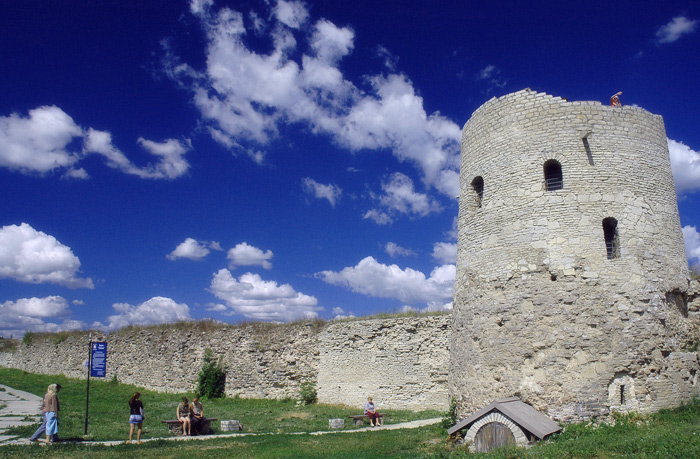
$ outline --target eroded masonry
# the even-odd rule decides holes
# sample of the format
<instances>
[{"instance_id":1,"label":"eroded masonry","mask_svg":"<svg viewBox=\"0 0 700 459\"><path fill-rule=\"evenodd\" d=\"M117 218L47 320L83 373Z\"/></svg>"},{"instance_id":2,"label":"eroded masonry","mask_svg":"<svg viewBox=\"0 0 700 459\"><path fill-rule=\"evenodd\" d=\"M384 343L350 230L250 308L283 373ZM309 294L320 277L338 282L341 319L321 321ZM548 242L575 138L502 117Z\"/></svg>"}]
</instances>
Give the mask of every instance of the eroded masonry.
<instances>
[{"instance_id":1,"label":"eroded masonry","mask_svg":"<svg viewBox=\"0 0 700 459\"><path fill-rule=\"evenodd\" d=\"M485 102L464 126L462 138L458 254L451 341L449 393L458 400L459 413L468 414L496 399L516 395L556 420L580 420L616 411L650 411L681 404L698 394L698 325L688 313L689 275L662 117L633 106L613 107L594 102L573 102L527 89Z\"/></svg>"}]
</instances>

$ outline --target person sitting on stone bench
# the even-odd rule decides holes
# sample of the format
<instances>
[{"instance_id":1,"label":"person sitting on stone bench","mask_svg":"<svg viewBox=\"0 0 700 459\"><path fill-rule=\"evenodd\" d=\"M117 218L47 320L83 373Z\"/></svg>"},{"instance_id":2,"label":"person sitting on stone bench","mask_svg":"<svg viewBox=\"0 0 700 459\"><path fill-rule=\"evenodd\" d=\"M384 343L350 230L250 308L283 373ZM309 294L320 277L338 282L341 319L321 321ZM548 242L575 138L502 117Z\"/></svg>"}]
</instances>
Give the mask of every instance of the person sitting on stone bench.
<instances>
[{"instance_id":1,"label":"person sitting on stone bench","mask_svg":"<svg viewBox=\"0 0 700 459\"><path fill-rule=\"evenodd\" d=\"M191 434L190 406L187 397L182 396L182 403L178 404L176 412L176 419L182 422L182 432L183 436L190 436Z\"/></svg>"},{"instance_id":2,"label":"person sitting on stone bench","mask_svg":"<svg viewBox=\"0 0 700 459\"><path fill-rule=\"evenodd\" d=\"M203 406L199 400L199 396L195 396L192 403L190 404L189 409L191 428L194 427L194 429L197 433L201 434L202 426L204 418Z\"/></svg>"}]
</instances>

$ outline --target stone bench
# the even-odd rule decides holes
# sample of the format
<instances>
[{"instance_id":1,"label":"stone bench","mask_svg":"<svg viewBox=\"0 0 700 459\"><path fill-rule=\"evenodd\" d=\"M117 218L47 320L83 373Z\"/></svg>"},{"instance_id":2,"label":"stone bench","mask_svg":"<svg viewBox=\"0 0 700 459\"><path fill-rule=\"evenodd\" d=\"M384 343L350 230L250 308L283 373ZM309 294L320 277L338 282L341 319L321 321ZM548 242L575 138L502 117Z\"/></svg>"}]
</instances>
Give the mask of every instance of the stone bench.
<instances>
[{"instance_id":1,"label":"stone bench","mask_svg":"<svg viewBox=\"0 0 700 459\"><path fill-rule=\"evenodd\" d=\"M365 420L370 418L368 417L370 416L362 414L364 415L352 415L347 417L353 419L353 422L355 426L359 426L364 425ZM383 417L386 415L382 413L378 413L378 420L380 425L383 424Z\"/></svg>"},{"instance_id":2,"label":"stone bench","mask_svg":"<svg viewBox=\"0 0 700 459\"><path fill-rule=\"evenodd\" d=\"M198 433L201 435L211 434L213 432L210 425L211 421L217 421L217 418L204 418L199 424L198 429ZM162 420L161 422L167 425L169 431L173 433L182 435L182 422L179 420Z\"/></svg>"}]
</instances>

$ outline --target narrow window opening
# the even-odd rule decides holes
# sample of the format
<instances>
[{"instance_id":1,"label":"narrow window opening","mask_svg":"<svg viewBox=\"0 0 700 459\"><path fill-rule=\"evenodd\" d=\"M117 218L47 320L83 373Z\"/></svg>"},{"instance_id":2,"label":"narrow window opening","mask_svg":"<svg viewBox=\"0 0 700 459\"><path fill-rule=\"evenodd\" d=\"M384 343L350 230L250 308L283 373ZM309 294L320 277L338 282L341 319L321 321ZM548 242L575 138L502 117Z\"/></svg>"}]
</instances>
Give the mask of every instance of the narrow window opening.
<instances>
[{"instance_id":1,"label":"narrow window opening","mask_svg":"<svg viewBox=\"0 0 700 459\"><path fill-rule=\"evenodd\" d=\"M589 135L593 132L592 131L588 131L582 136L582 140L588 159L590 165L595 165L594 160L588 139Z\"/></svg>"},{"instance_id":2,"label":"narrow window opening","mask_svg":"<svg viewBox=\"0 0 700 459\"><path fill-rule=\"evenodd\" d=\"M607 256L608 259L619 258L620 255L619 240L617 228L617 220L609 216L608 218L604 219L602 223L604 234Z\"/></svg>"},{"instance_id":3,"label":"narrow window opening","mask_svg":"<svg viewBox=\"0 0 700 459\"><path fill-rule=\"evenodd\" d=\"M477 176L472 181L471 185L474 191L475 201L477 208L481 208L483 199L483 190L484 182L482 176Z\"/></svg>"},{"instance_id":4,"label":"narrow window opening","mask_svg":"<svg viewBox=\"0 0 700 459\"><path fill-rule=\"evenodd\" d=\"M554 160L550 160L545 162L543 166L545 182L545 189L548 191L552 191L559 190L563 189L563 177L561 165L558 161Z\"/></svg>"},{"instance_id":5,"label":"narrow window opening","mask_svg":"<svg viewBox=\"0 0 700 459\"><path fill-rule=\"evenodd\" d=\"M624 393L625 385L620 385L620 405L625 405L625 395Z\"/></svg>"}]
</instances>

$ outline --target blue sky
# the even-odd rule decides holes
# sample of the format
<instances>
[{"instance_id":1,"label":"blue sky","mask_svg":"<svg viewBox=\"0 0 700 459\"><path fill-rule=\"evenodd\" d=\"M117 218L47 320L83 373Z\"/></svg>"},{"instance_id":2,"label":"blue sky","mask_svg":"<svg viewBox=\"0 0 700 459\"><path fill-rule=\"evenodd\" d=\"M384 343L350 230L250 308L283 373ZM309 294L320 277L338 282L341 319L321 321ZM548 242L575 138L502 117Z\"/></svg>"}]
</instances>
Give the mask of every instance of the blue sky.
<instances>
[{"instance_id":1,"label":"blue sky","mask_svg":"<svg viewBox=\"0 0 700 459\"><path fill-rule=\"evenodd\" d=\"M119 327L206 318L229 322L358 316L406 310L450 309L455 269L460 130L473 111L492 97L528 88L573 100L597 100L607 104L612 93L623 90L622 104L637 105L664 117L690 263L700 262L700 109L700 3L693 1L540 2L374 1L337 2L165 0L4 1L0 23L0 335L93 328L109 331Z\"/></svg>"}]
</instances>

